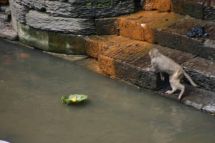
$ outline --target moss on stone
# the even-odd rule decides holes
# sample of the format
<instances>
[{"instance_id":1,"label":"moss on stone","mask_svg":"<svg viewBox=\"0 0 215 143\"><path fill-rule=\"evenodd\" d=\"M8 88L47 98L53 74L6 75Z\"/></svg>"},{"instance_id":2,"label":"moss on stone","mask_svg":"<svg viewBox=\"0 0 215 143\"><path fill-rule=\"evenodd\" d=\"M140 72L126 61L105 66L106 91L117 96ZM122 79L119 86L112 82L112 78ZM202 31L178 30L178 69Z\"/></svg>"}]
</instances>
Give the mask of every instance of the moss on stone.
<instances>
[{"instance_id":1,"label":"moss on stone","mask_svg":"<svg viewBox=\"0 0 215 143\"><path fill-rule=\"evenodd\" d=\"M67 34L60 33L54 32L44 31L32 28L28 26L22 24L18 24L18 31L19 37L22 42L39 49L52 52L70 54L84 54L86 53L85 48L85 41L84 37Z\"/></svg>"},{"instance_id":2,"label":"moss on stone","mask_svg":"<svg viewBox=\"0 0 215 143\"><path fill-rule=\"evenodd\" d=\"M28 45L44 50L48 50L49 49L48 44L48 34L45 32L33 29L28 26L18 23L18 29L17 29L20 40Z\"/></svg>"}]
</instances>

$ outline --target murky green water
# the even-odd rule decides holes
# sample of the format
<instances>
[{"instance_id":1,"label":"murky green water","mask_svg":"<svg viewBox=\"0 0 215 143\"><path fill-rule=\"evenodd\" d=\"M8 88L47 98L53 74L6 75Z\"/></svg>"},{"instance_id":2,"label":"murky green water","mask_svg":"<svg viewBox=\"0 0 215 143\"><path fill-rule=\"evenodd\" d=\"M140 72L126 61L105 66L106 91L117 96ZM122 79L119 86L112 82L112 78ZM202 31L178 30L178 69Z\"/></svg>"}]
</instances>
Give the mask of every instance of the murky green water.
<instances>
[{"instance_id":1,"label":"murky green water","mask_svg":"<svg viewBox=\"0 0 215 143\"><path fill-rule=\"evenodd\" d=\"M0 139L8 140L14 143L135 143L139 142L143 143L210 143L215 142L215 121L214 117L192 109L181 104L153 94L146 91L141 91L135 88L120 82L114 81L86 70L74 64L49 56L38 51L22 48L4 41L0 41ZM71 93L79 93L89 95L90 103L80 106L68 106L61 104L59 99L63 95L67 95Z\"/></svg>"}]
</instances>

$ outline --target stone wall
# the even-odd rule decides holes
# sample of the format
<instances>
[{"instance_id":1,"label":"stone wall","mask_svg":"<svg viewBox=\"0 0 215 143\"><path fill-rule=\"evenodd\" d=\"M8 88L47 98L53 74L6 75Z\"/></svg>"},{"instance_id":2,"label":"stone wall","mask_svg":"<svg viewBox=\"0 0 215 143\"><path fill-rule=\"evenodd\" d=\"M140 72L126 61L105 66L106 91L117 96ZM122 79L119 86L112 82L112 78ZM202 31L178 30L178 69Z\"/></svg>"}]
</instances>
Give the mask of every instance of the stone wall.
<instances>
[{"instance_id":1,"label":"stone wall","mask_svg":"<svg viewBox=\"0 0 215 143\"><path fill-rule=\"evenodd\" d=\"M78 35L88 35L96 33L95 26L95 19L103 17L112 17L125 14L134 12L135 8L134 0L12 0L12 6L13 12L15 17L18 22L29 26L36 29L52 31L67 33Z\"/></svg>"},{"instance_id":2,"label":"stone wall","mask_svg":"<svg viewBox=\"0 0 215 143\"><path fill-rule=\"evenodd\" d=\"M146 10L157 10L161 12L174 11L172 12L178 13L184 15L189 15L196 18L200 19L211 20L215 21L215 1L213 0L143 0L143 9Z\"/></svg>"},{"instance_id":3,"label":"stone wall","mask_svg":"<svg viewBox=\"0 0 215 143\"><path fill-rule=\"evenodd\" d=\"M105 19L125 14L131 13L135 11L136 7L134 0L10 0L10 3L12 11L12 16L13 24L18 33L20 39L24 41L33 46L31 39L38 40L38 36L28 32L32 31L36 31L41 32L42 35L47 32L46 36L51 34L49 33L59 33L56 35L64 35L75 37L73 36L79 35L78 39L82 36L90 35L95 34L102 34L96 27L100 24L97 22L105 22L100 19ZM67 47L63 47L58 51L55 47L56 52L63 51L67 51L68 45ZM69 49L73 49L70 46ZM79 48L83 50L83 47ZM48 45L53 45L52 43ZM25 34L22 33L25 31ZM47 47L44 49L47 50Z\"/></svg>"}]
</instances>

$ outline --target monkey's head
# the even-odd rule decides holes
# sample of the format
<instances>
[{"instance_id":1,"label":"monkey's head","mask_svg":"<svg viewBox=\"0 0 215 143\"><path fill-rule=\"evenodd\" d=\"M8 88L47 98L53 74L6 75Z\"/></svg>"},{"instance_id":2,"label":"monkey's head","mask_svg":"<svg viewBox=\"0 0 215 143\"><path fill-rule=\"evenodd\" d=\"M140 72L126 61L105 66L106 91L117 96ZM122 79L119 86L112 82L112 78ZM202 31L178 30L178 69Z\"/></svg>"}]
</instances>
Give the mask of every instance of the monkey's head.
<instances>
[{"instance_id":1,"label":"monkey's head","mask_svg":"<svg viewBox=\"0 0 215 143\"><path fill-rule=\"evenodd\" d=\"M149 52L150 59L151 58L158 57L159 55L159 53L158 49L154 48L152 48Z\"/></svg>"}]
</instances>

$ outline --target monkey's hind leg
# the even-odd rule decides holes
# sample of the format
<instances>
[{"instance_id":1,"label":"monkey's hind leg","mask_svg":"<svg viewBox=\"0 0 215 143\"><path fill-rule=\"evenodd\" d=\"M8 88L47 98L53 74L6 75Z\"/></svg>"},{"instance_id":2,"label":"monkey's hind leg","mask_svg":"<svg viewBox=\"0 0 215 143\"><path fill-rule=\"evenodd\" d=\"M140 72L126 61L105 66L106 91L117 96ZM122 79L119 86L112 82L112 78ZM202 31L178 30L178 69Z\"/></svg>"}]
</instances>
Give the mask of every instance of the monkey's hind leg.
<instances>
[{"instance_id":1,"label":"monkey's hind leg","mask_svg":"<svg viewBox=\"0 0 215 143\"><path fill-rule=\"evenodd\" d=\"M182 100L181 99L185 91L185 86L179 82L178 85L178 87L181 91L178 97L178 100Z\"/></svg>"},{"instance_id":2,"label":"monkey's hind leg","mask_svg":"<svg viewBox=\"0 0 215 143\"><path fill-rule=\"evenodd\" d=\"M181 75L182 75L182 71L180 70L178 71L171 76L170 79L170 85L172 89L173 90L169 90L165 92L168 94L173 94L176 90L180 90L181 91L178 97L179 101L181 99L183 94L185 90L185 89L184 85L180 83Z\"/></svg>"},{"instance_id":3,"label":"monkey's hind leg","mask_svg":"<svg viewBox=\"0 0 215 143\"><path fill-rule=\"evenodd\" d=\"M170 77L170 82L171 90L166 91L165 93L168 94L173 94L177 89L177 85L175 85L175 79L172 77Z\"/></svg>"},{"instance_id":4,"label":"monkey's hind leg","mask_svg":"<svg viewBox=\"0 0 215 143\"><path fill-rule=\"evenodd\" d=\"M178 97L178 100L182 100L181 99L185 90L185 86L182 84L181 84L179 79L175 80L177 79L174 79L170 81L170 83L172 90L169 90L165 92L168 94L173 94L176 90L180 90L180 93Z\"/></svg>"}]
</instances>

